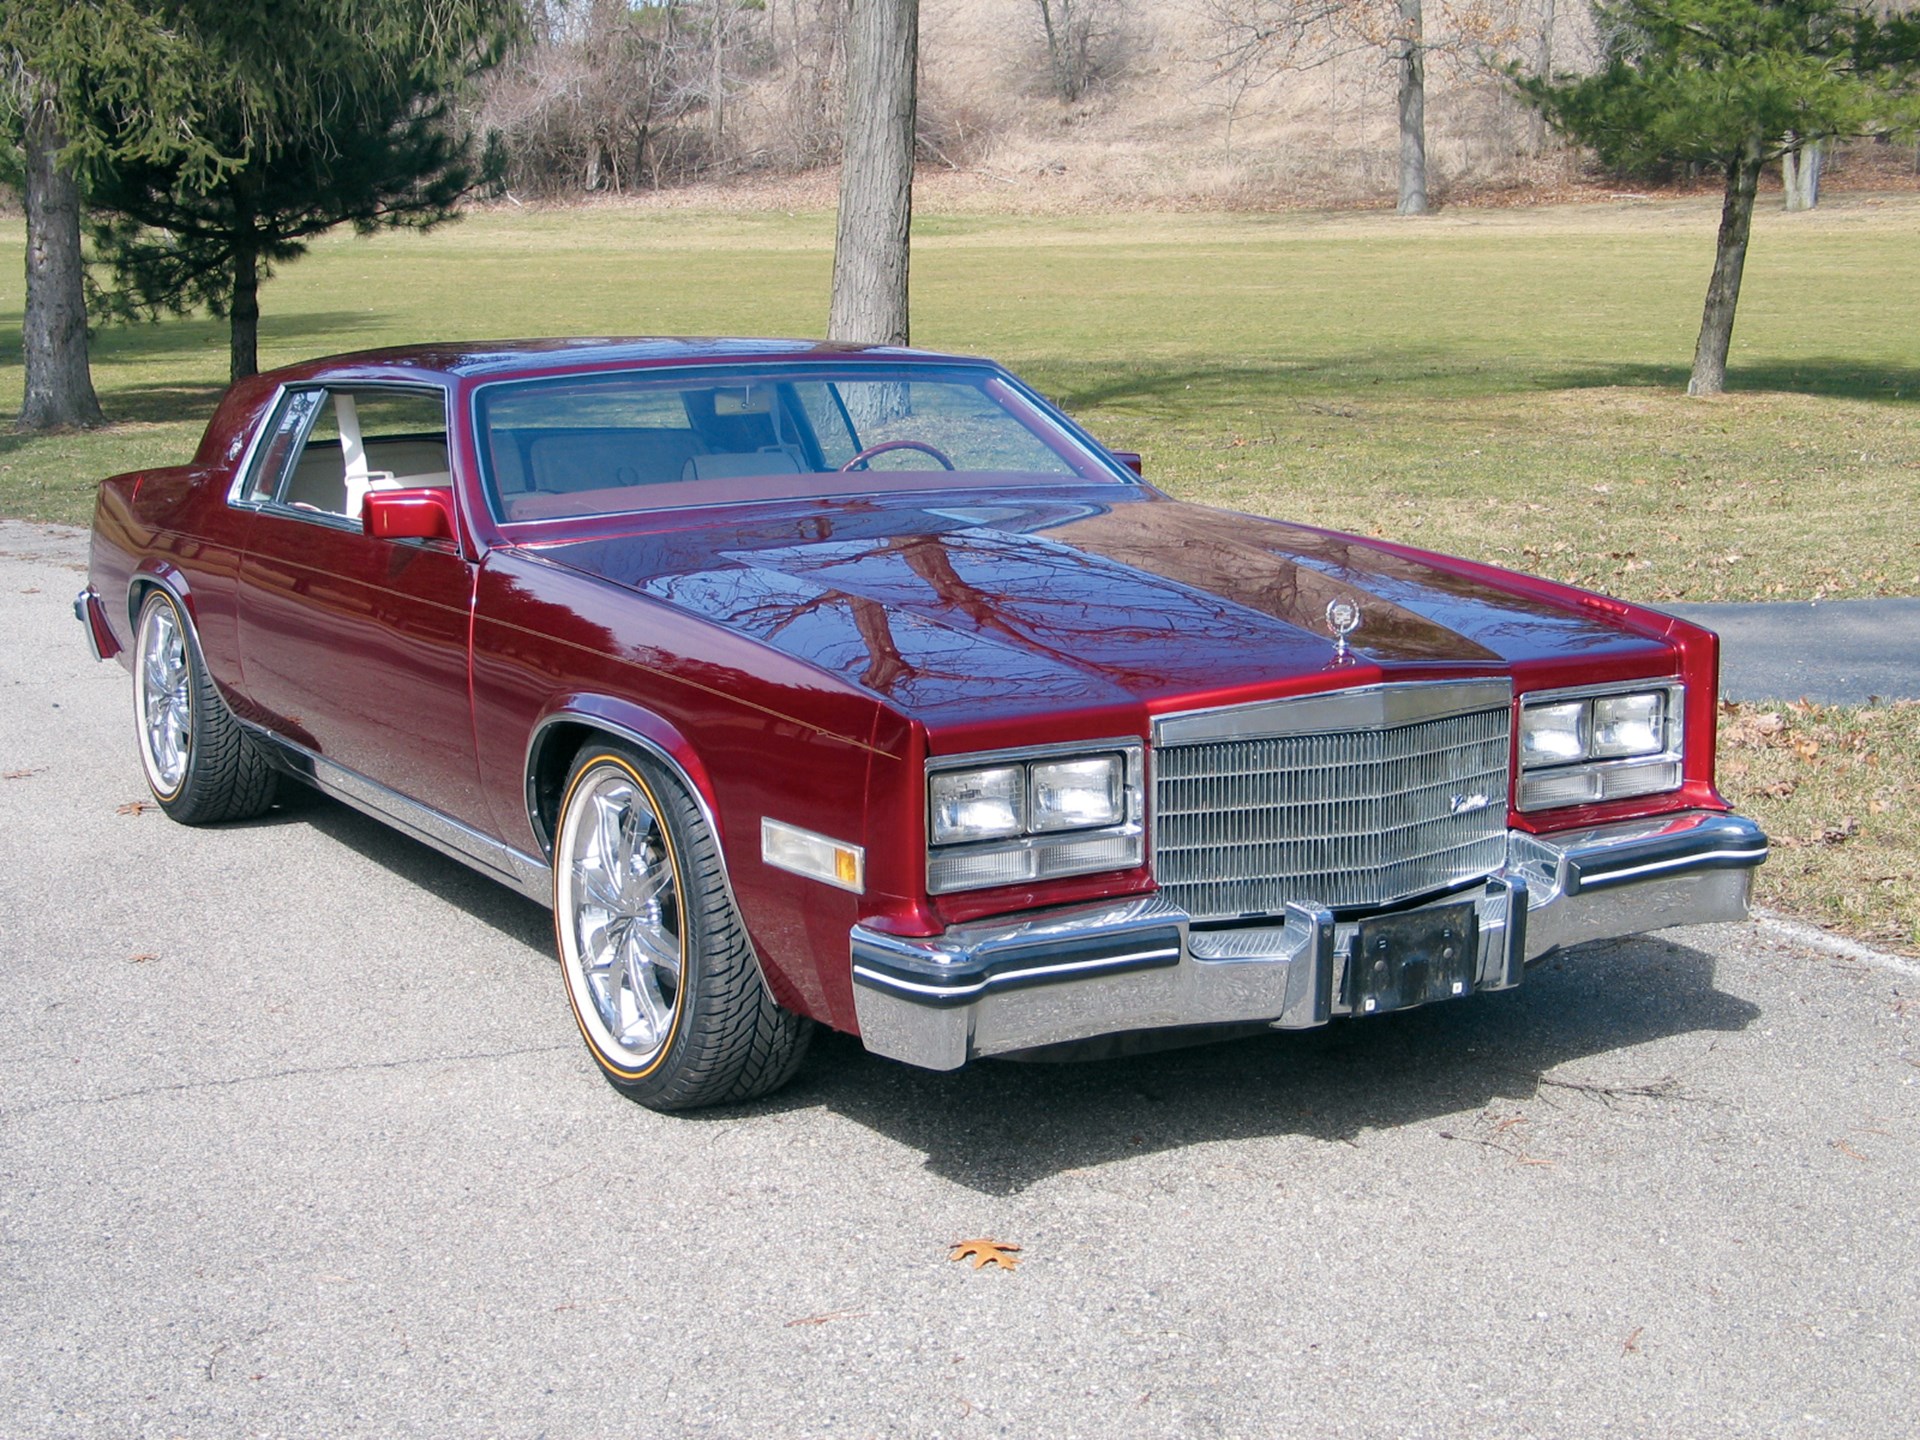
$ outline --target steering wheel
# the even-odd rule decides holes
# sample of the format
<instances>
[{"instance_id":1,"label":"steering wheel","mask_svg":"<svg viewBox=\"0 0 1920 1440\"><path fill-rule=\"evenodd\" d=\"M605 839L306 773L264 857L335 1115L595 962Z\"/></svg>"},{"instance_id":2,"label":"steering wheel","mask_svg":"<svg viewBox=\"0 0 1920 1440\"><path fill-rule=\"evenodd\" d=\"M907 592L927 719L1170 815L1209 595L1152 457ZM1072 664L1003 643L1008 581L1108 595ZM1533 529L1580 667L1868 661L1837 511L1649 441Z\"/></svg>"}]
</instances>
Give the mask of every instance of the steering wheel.
<instances>
[{"instance_id":1,"label":"steering wheel","mask_svg":"<svg viewBox=\"0 0 1920 1440\"><path fill-rule=\"evenodd\" d=\"M862 450L838 468L840 473L846 473L859 468L866 468L870 459L890 451L909 449L924 453L932 457L947 471L954 471L956 467L946 454L931 444L911 439L895 439L872 445Z\"/></svg>"}]
</instances>

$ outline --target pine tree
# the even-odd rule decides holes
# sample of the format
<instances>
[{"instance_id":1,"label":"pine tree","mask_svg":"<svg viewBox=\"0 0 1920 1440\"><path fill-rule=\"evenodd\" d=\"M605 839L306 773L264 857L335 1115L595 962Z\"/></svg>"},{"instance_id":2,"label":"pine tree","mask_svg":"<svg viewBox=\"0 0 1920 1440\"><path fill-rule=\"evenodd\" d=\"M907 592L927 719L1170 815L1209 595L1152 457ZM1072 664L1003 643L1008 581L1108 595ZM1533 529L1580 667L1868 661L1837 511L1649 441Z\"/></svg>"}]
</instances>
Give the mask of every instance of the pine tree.
<instances>
[{"instance_id":1,"label":"pine tree","mask_svg":"<svg viewBox=\"0 0 1920 1440\"><path fill-rule=\"evenodd\" d=\"M27 224L25 301L22 329L25 386L16 429L39 430L101 424L103 418L90 376L81 229L82 179L88 167L103 158L106 138L90 132L79 112L89 105L109 105L116 115L113 149L146 154L196 150L189 98L180 87L180 39L137 0L10 0L0 11L0 176L22 192Z\"/></svg>"},{"instance_id":2,"label":"pine tree","mask_svg":"<svg viewBox=\"0 0 1920 1440\"><path fill-rule=\"evenodd\" d=\"M455 130L448 109L461 84L500 56L522 19L512 0L143 0L184 41L169 73L187 98L172 113L192 144L139 146L128 142L129 96L98 92L75 128L94 157L85 167L92 233L113 279L98 298L111 313L152 315L204 305L230 320L230 374L237 379L257 370L259 284L276 266L303 254L312 238L345 223L364 233L392 226L425 227L445 221L477 178L469 137Z\"/></svg>"},{"instance_id":3,"label":"pine tree","mask_svg":"<svg viewBox=\"0 0 1920 1440\"><path fill-rule=\"evenodd\" d=\"M1794 145L1896 130L1916 124L1915 81L1920 72L1920 23L1903 15L1877 16L1876 7L1839 0L1618 0L1596 7L1607 56L1600 72L1577 79L1515 78L1520 90L1563 134L1594 149L1604 163L1624 168L1676 162L1716 167L1725 175L1725 193L1714 262L1688 389L1695 396L1721 393L1749 238L1757 181L1763 166Z\"/></svg>"}]
</instances>

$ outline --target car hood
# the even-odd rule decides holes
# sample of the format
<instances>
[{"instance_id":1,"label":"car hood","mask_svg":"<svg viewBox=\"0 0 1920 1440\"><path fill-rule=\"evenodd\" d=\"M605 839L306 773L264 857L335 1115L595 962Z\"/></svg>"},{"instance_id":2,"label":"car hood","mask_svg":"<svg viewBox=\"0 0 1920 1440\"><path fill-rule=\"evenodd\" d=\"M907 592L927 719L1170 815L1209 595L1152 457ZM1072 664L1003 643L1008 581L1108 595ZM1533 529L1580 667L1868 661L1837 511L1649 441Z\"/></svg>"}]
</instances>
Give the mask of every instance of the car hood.
<instances>
[{"instance_id":1,"label":"car hood","mask_svg":"<svg viewBox=\"0 0 1920 1440\"><path fill-rule=\"evenodd\" d=\"M1178 696L1225 695L1322 676L1305 688L1489 671L1544 656L1597 658L1660 647L1595 606L1556 601L1497 584L1475 569L1445 567L1344 535L1172 501L1150 491L1087 490L908 496L730 512L721 523L539 545L547 557L681 608L842 677L912 714L1023 712L1134 701L1158 709ZM1342 656L1326 615L1336 599L1357 603L1361 621Z\"/></svg>"}]
</instances>

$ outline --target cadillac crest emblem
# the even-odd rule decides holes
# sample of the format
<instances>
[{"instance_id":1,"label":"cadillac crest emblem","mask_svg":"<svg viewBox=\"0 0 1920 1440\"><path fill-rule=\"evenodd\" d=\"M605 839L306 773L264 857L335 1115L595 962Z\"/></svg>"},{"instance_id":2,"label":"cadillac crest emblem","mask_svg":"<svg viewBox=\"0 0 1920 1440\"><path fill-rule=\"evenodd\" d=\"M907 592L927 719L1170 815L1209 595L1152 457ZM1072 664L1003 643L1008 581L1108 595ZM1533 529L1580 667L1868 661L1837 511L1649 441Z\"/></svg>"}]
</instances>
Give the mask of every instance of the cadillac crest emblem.
<instances>
[{"instance_id":1,"label":"cadillac crest emblem","mask_svg":"<svg viewBox=\"0 0 1920 1440\"><path fill-rule=\"evenodd\" d=\"M1362 612L1358 603L1350 599L1338 598L1329 603L1325 612L1328 625L1336 638L1337 644L1333 664L1345 664L1351 657L1347 640L1362 624Z\"/></svg>"}]
</instances>

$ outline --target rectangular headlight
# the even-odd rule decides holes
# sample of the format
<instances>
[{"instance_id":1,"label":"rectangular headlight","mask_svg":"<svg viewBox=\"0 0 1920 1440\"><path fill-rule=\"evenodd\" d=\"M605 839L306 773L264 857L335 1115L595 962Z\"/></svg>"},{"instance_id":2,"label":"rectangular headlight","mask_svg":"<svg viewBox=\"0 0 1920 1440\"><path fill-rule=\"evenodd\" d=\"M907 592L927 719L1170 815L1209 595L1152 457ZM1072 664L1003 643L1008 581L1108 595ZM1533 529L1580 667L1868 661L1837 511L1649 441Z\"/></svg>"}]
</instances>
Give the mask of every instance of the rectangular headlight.
<instances>
[{"instance_id":1,"label":"rectangular headlight","mask_svg":"<svg viewBox=\"0 0 1920 1440\"><path fill-rule=\"evenodd\" d=\"M1144 756L1138 740L1120 739L1073 746L1062 745L930 761L927 775L928 829L927 885L931 894L1032 882L1139 866L1144 860Z\"/></svg>"},{"instance_id":2,"label":"rectangular headlight","mask_svg":"<svg viewBox=\"0 0 1920 1440\"><path fill-rule=\"evenodd\" d=\"M1575 700L1563 702L1523 706L1521 726L1521 759L1523 766L1546 765L1578 761L1587 758L1589 707L1586 701Z\"/></svg>"},{"instance_id":3,"label":"rectangular headlight","mask_svg":"<svg viewBox=\"0 0 1920 1440\"><path fill-rule=\"evenodd\" d=\"M1683 784L1681 716L1684 688L1676 683L1658 683L1610 691L1599 689L1523 697L1520 721L1520 777L1516 804L1522 812L1597 803L1666 792Z\"/></svg>"},{"instance_id":4,"label":"rectangular headlight","mask_svg":"<svg viewBox=\"0 0 1920 1440\"><path fill-rule=\"evenodd\" d=\"M930 834L933 844L940 845L1019 836L1025 827L1026 769L1018 764L974 769L936 772L929 777Z\"/></svg>"},{"instance_id":5,"label":"rectangular headlight","mask_svg":"<svg viewBox=\"0 0 1920 1440\"><path fill-rule=\"evenodd\" d=\"M1125 771L1121 755L1104 755L1090 758L1037 762L1030 767L1030 794L1029 829L1035 833L1098 827L1121 823L1126 817Z\"/></svg>"},{"instance_id":6,"label":"rectangular headlight","mask_svg":"<svg viewBox=\"0 0 1920 1440\"><path fill-rule=\"evenodd\" d=\"M1591 752L1594 758L1622 758L1659 753L1666 745L1665 691L1656 691L1620 695L1598 696L1593 699L1593 726Z\"/></svg>"}]
</instances>

